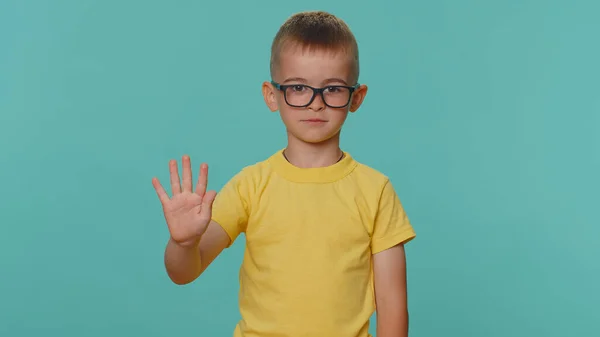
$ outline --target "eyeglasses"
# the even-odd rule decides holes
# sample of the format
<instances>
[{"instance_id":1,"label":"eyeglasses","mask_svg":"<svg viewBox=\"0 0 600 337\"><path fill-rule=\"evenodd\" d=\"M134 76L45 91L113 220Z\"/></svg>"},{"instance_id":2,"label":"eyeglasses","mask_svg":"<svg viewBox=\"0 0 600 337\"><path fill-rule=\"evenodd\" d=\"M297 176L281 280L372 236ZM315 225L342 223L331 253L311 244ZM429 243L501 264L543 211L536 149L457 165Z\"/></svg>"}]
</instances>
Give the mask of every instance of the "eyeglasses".
<instances>
[{"instance_id":1,"label":"eyeglasses","mask_svg":"<svg viewBox=\"0 0 600 337\"><path fill-rule=\"evenodd\" d=\"M359 84L352 86L333 85L321 88L315 88L307 85L299 84L282 85L274 81L270 82L279 90L283 92L286 103L291 106L300 108L309 106L314 100L317 94L321 95L321 97L325 105L332 108L342 108L347 106L350 102L352 94L359 86Z\"/></svg>"}]
</instances>

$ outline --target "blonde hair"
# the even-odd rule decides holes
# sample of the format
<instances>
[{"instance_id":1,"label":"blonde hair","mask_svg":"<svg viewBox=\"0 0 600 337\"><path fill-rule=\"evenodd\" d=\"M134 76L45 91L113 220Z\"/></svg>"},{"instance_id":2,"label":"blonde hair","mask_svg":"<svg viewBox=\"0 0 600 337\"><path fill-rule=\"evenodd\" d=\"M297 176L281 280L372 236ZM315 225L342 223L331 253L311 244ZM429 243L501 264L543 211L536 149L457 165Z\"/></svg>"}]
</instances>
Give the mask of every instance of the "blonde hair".
<instances>
[{"instance_id":1,"label":"blonde hair","mask_svg":"<svg viewBox=\"0 0 600 337\"><path fill-rule=\"evenodd\" d=\"M349 53L352 55L353 61L352 72L355 80L358 80L359 70L359 59L357 42L353 33L345 22L332 14L322 11L305 11L293 15L284 22L274 38L271 48L270 71L272 76L274 76L279 60L280 54L285 47L291 45L299 46L311 50L315 49Z\"/></svg>"}]
</instances>

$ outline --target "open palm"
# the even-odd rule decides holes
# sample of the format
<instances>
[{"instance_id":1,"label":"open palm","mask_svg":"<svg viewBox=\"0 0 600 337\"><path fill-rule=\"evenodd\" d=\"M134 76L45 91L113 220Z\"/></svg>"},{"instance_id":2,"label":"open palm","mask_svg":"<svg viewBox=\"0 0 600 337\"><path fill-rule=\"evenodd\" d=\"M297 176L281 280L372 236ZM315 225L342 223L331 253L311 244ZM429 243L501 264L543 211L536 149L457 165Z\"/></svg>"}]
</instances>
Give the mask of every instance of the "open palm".
<instances>
[{"instance_id":1,"label":"open palm","mask_svg":"<svg viewBox=\"0 0 600 337\"><path fill-rule=\"evenodd\" d=\"M197 184L195 190L193 190L191 163L189 156L185 155L182 160L183 177L180 184L180 178L178 172L177 163L174 159L169 162L170 180L172 192L172 197L169 197L157 178L153 178L152 182L163 208L164 214L172 239L179 244L184 245L194 244L202 236L211 220L212 212L212 205L216 195L215 191L206 191L208 176L208 167L205 163L201 165Z\"/></svg>"}]
</instances>

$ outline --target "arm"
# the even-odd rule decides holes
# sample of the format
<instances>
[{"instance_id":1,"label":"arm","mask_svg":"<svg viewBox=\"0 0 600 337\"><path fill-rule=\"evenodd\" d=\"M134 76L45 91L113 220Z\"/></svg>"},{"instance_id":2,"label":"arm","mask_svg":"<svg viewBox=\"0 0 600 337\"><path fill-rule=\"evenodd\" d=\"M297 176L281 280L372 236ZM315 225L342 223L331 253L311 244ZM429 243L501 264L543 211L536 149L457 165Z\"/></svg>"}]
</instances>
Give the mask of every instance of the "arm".
<instances>
[{"instance_id":1,"label":"arm","mask_svg":"<svg viewBox=\"0 0 600 337\"><path fill-rule=\"evenodd\" d=\"M405 250L403 245L400 244L378 253L373 256L374 270L374 281L376 301L377 333L377 337L408 337L408 331L407 287Z\"/></svg>"},{"instance_id":2,"label":"arm","mask_svg":"<svg viewBox=\"0 0 600 337\"><path fill-rule=\"evenodd\" d=\"M161 203L170 234L164 255L164 263L169 277L176 284L186 284L195 280L225 248L229 246L237 232L233 229L226 231L220 224L236 221L236 230L238 224L245 221L241 216L235 217L236 214L245 213L239 210L241 201L233 202L223 207L216 200L216 191L206 191L208 171L208 165L202 164L200 170L198 182L195 190L193 190L190 158L186 154L183 158L183 178L181 182L175 160L169 162L171 186L173 193L171 198L156 177L151 180ZM235 201L236 190L232 188L231 182L225 190L225 199ZM219 220L219 224L213 220L213 203L217 204L215 212L218 218L225 219L225 223Z\"/></svg>"},{"instance_id":3,"label":"arm","mask_svg":"<svg viewBox=\"0 0 600 337\"><path fill-rule=\"evenodd\" d=\"M230 238L221 226L214 221L210 221L206 231L196 243L189 245L180 245L170 238L165 251L164 261L167 272L171 280L175 283L181 285L190 283L197 279L225 248L230 244Z\"/></svg>"}]
</instances>

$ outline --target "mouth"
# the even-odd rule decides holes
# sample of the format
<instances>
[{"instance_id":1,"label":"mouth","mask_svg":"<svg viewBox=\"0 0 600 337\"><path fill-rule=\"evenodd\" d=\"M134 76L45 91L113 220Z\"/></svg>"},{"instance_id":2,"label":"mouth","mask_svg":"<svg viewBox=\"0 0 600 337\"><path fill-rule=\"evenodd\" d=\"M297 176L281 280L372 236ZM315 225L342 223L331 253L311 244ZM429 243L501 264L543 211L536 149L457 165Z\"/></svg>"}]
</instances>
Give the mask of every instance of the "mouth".
<instances>
[{"instance_id":1,"label":"mouth","mask_svg":"<svg viewBox=\"0 0 600 337\"><path fill-rule=\"evenodd\" d=\"M328 121L322 119L316 118L310 118L312 119L308 119L302 120L303 122L314 123L323 123Z\"/></svg>"}]
</instances>

